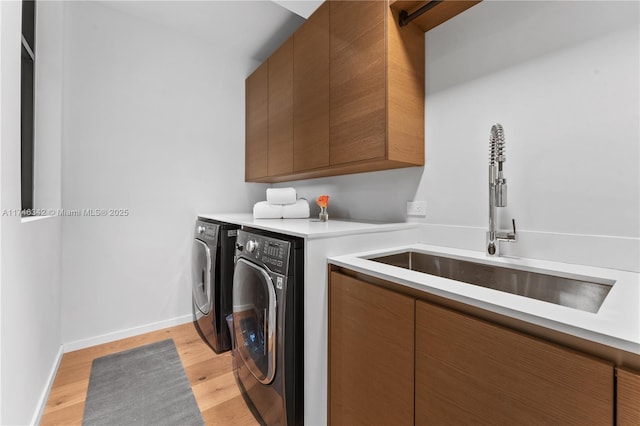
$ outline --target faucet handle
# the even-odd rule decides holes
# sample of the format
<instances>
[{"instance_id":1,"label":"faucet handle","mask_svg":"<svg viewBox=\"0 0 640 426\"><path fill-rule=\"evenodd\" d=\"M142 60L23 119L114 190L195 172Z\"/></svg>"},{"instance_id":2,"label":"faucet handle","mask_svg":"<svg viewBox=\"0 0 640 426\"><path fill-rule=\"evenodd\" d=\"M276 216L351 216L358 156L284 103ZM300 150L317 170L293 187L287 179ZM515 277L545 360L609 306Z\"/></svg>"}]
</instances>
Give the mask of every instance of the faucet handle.
<instances>
[{"instance_id":1,"label":"faucet handle","mask_svg":"<svg viewBox=\"0 0 640 426\"><path fill-rule=\"evenodd\" d=\"M513 233L508 233L507 235L508 239L516 241L515 240L517 239L517 235L515 219L512 218L512 221Z\"/></svg>"}]
</instances>

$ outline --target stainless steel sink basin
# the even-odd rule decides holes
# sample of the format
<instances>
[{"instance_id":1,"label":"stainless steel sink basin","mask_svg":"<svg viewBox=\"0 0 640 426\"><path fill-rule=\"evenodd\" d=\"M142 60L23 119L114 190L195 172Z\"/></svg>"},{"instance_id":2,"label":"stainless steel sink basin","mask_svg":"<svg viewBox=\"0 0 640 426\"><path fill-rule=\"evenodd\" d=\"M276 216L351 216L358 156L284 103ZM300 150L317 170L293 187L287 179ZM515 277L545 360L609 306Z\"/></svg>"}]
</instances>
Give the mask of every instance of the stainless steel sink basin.
<instances>
[{"instance_id":1,"label":"stainless steel sink basin","mask_svg":"<svg viewBox=\"0 0 640 426\"><path fill-rule=\"evenodd\" d=\"M615 282L608 280L594 280L587 277L565 277L548 273L503 267L476 262L412 251L407 251L400 253L373 258L369 260L475 285L560 305L593 313L597 312Z\"/></svg>"}]
</instances>

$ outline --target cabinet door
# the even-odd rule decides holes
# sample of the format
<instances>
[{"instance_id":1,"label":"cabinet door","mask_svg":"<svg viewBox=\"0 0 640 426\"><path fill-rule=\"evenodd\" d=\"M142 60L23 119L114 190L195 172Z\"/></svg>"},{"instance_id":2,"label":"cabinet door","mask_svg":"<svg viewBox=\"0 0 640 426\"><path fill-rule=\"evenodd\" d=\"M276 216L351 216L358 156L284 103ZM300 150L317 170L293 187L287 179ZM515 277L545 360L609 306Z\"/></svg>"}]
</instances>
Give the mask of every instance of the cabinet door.
<instances>
[{"instance_id":1,"label":"cabinet door","mask_svg":"<svg viewBox=\"0 0 640 426\"><path fill-rule=\"evenodd\" d=\"M481 424L502 425L555 424L604 425L613 423L613 365L519 333L461 314L423 302L416 302L416 424Z\"/></svg>"},{"instance_id":2,"label":"cabinet door","mask_svg":"<svg viewBox=\"0 0 640 426\"><path fill-rule=\"evenodd\" d=\"M265 62L260 66L246 79L245 86L246 110L245 135L245 180L251 180L267 176L268 132L268 62Z\"/></svg>"},{"instance_id":3,"label":"cabinet door","mask_svg":"<svg viewBox=\"0 0 640 426\"><path fill-rule=\"evenodd\" d=\"M294 35L294 121L293 125L294 139L294 171L302 171L329 166L329 133L330 105L329 54L330 42L329 33L330 3L326 2L320 6L298 30Z\"/></svg>"},{"instance_id":4,"label":"cabinet door","mask_svg":"<svg viewBox=\"0 0 640 426\"><path fill-rule=\"evenodd\" d=\"M268 60L269 73L268 78L268 132L269 136L268 143L268 176L290 173L293 169L293 38L289 38Z\"/></svg>"},{"instance_id":5,"label":"cabinet door","mask_svg":"<svg viewBox=\"0 0 640 426\"><path fill-rule=\"evenodd\" d=\"M414 371L414 299L332 271L330 279L329 328L329 420L331 425L408 425L413 423Z\"/></svg>"},{"instance_id":6,"label":"cabinet door","mask_svg":"<svg viewBox=\"0 0 640 426\"><path fill-rule=\"evenodd\" d=\"M386 157L386 83L385 20L387 1L377 1L330 1L331 18L330 31L331 40L330 85L331 106L330 117L330 161L331 165Z\"/></svg>"},{"instance_id":7,"label":"cabinet door","mask_svg":"<svg viewBox=\"0 0 640 426\"><path fill-rule=\"evenodd\" d=\"M621 368L617 368L617 423L619 426L634 425L640 425L640 373Z\"/></svg>"}]
</instances>

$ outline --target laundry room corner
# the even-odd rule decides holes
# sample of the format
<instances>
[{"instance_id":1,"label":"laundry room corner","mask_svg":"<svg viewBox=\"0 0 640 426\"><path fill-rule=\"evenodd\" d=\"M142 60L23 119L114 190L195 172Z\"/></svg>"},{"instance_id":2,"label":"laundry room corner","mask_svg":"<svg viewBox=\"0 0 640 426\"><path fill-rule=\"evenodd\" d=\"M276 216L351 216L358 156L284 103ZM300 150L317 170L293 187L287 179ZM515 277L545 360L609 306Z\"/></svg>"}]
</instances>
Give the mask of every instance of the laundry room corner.
<instances>
[{"instance_id":1,"label":"laundry room corner","mask_svg":"<svg viewBox=\"0 0 640 426\"><path fill-rule=\"evenodd\" d=\"M0 2L0 163L0 337L0 375L2 379L0 390L0 424L37 424L61 355L61 273L60 264L62 241L61 219L57 217L24 217L21 189L21 112L20 17L22 11L20 2ZM41 51L35 74L45 73L35 90L35 96L42 96L42 102L36 106L37 117L34 122L35 140L41 147L40 153L36 153L35 184L35 207L60 208L61 152L61 58L62 2L44 2L38 10L49 18L38 22L38 31L43 40L39 47ZM47 181L43 186L41 178Z\"/></svg>"},{"instance_id":2,"label":"laundry room corner","mask_svg":"<svg viewBox=\"0 0 640 426\"><path fill-rule=\"evenodd\" d=\"M63 342L67 344L158 323L173 318L189 320L191 313L190 256L194 219L199 211L248 210L254 201L252 190L243 180L243 169L235 167L236 158L242 158L244 146L244 76L254 60L232 56L221 41L212 43L137 16L136 7L145 8L144 4L116 4L96 2L67 2L65 6L65 65L63 175L63 205L70 209L122 209L124 217L67 217L63 219ZM175 7L175 2L154 3L155 7ZM98 300L101 309L94 309Z\"/></svg>"}]
</instances>

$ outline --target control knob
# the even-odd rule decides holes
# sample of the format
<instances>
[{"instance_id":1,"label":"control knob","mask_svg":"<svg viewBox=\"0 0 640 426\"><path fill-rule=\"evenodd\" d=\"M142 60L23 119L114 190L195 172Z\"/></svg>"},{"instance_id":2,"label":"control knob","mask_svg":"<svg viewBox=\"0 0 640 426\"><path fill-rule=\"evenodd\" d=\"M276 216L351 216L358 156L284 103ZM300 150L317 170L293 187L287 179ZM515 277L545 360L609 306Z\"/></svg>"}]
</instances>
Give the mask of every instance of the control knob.
<instances>
[{"instance_id":1,"label":"control knob","mask_svg":"<svg viewBox=\"0 0 640 426\"><path fill-rule=\"evenodd\" d=\"M257 249L259 244L256 241L252 240L248 240L246 244L246 248L247 252L252 253Z\"/></svg>"},{"instance_id":2,"label":"control knob","mask_svg":"<svg viewBox=\"0 0 640 426\"><path fill-rule=\"evenodd\" d=\"M200 226L197 227L197 233L200 234L204 234L206 229L205 227L200 225Z\"/></svg>"}]
</instances>

